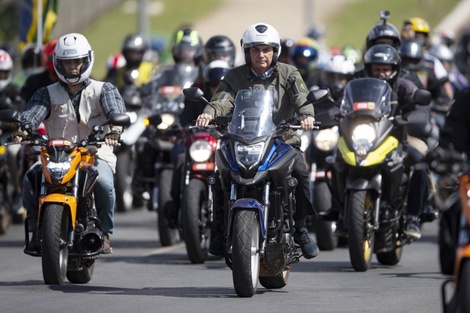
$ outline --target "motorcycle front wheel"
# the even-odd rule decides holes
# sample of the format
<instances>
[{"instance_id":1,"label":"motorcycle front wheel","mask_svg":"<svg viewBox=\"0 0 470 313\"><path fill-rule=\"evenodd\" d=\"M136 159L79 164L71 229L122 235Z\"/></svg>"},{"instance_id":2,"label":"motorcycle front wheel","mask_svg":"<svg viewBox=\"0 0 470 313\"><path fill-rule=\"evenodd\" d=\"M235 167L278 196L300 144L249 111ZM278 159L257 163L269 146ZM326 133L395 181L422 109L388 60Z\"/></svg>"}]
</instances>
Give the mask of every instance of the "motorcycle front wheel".
<instances>
[{"instance_id":1,"label":"motorcycle front wheel","mask_svg":"<svg viewBox=\"0 0 470 313\"><path fill-rule=\"evenodd\" d=\"M183 198L182 209L183 233L188 257L192 263L203 263L206 259L208 254L208 250L211 238L211 227L207 210L208 200L208 192L206 184L199 179L191 179L185 189Z\"/></svg>"},{"instance_id":2,"label":"motorcycle front wheel","mask_svg":"<svg viewBox=\"0 0 470 313\"><path fill-rule=\"evenodd\" d=\"M251 297L256 293L260 267L260 256L259 252L260 234L260 226L258 220L257 212L250 210L238 210L235 214L233 225L232 264L232 274L234 287L238 296L243 297Z\"/></svg>"},{"instance_id":3,"label":"motorcycle front wheel","mask_svg":"<svg viewBox=\"0 0 470 313\"><path fill-rule=\"evenodd\" d=\"M371 223L373 204L368 191L353 191L350 193L349 202L348 229L348 240L350 259L353 268L357 271L366 271L370 268L373 252L375 234L373 230L368 227Z\"/></svg>"},{"instance_id":4,"label":"motorcycle front wheel","mask_svg":"<svg viewBox=\"0 0 470 313\"><path fill-rule=\"evenodd\" d=\"M56 204L49 204L44 208L44 212L42 226L42 242L41 246L42 262L42 268L44 283L50 285L63 285L67 271L69 249L68 251L67 242L68 232L70 221L70 216L64 206Z\"/></svg>"}]
</instances>

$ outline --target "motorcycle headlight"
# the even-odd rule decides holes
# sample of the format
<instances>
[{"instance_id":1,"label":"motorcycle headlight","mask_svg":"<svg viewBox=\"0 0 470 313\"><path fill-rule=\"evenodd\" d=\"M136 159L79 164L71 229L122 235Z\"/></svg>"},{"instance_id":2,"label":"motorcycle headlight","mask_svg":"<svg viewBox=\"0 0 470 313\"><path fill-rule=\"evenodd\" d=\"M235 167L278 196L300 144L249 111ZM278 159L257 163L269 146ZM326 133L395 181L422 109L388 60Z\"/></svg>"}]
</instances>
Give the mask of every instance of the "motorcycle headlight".
<instances>
[{"instance_id":1,"label":"motorcycle headlight","mask_svg":"<svg viewBox=\"0 0 470 313\"><path fill-rule=\"evenodd\" d=\"M61 182L66 173L69 171L70 167L71 166L70 161L62 162L52 162L48 161L46 165L46 169L47 169L53 181Z\"/></svg>"},{"instance_id":2,"label":"motorcycle headlight","mask_svg":"<svg viewBox=\"0 0 470 313\"><path fill-rule=\"evenodd\" d=\"M374 141L376 138L376 132L374 128L370 125L366 124L360 124L354 128L352 134L352 138L353 148L359 156L366 156L372 146Z\"/></svg>"},{"instance_id":3,"label":"motorcycle headlight","mask_svg":"<svg viewBox=\"0 0 470 313\"><path fill-rule=\"evenodd\" d=\"M208 161L212 154L212 148L209 142L205 140L198 140L194 142L190 146L189 150L189 154L192 160L196 162L204 162Z\"/></svg>"},{"instance_id":4,"label":"motorcycle headlight","mask_svg":"<svg viewBox=\"0 0 470 313\"><path fill-rule=\"evenodd\" d=\"M162 122L156 127L159 129L166 129L173 124L175 120L175 116L171 114L162 114L161 117Z\"/></svg>"},{"instance_id":5,"label":"motorcycle headlight","mask_svg":"<svg viewBox=\"0 0 470 313\"><path fill-rule=\"evenodd\" d=\"M319 150L324 151L331 151L336 148L337 145L339 140L339 136L338 127L336 126L331 128L315 131L313 136L314 140L314 144Z\"/></svg>"},{"instance_id":6,"label":"motorcycle headlight","mask_svg":"<svg viewBox=\"0 0 470 313\"><path fill-rule=\"evenodd\" d=\"M235 151L236 155L235 155L237 162L241 164L245 169L249 170L259 163L265 144L264 142L249 145L245 145L235 141Z\"/></svg>"}]
</instances>

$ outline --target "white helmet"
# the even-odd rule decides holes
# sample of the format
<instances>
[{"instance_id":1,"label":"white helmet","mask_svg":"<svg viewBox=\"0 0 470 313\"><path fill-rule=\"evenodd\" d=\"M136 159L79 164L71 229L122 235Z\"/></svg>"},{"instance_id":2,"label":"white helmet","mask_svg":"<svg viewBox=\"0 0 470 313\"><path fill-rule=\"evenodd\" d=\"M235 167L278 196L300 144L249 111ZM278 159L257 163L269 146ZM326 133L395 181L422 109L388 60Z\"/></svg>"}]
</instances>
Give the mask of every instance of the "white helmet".
<instances>
[{"instance_id":1,"label":"white helmet","mask_svg":"<svg viewBox=\"0 0 470 313\"><path fill-rule=\"evenodd\" d=\"M75 85L80 83L87 79L90 75L92 70L94 59L94 54L89 43L83 35L76 33L71 33L61 37L56 45L54 55L54 68L60 80L68 84ZM75 59L82 59L83 63L80 69L80 74L67 74L63 62L65 60L73 60Z\"/></svg>"},{"instance_id":2,"label":"white helmet","mask_svg":"<svg viewBox=\"0 0 470 313\"><path fill-rule=\"evenodd\" d=\"M241 42L241 48L244 53L245 63L250 66L251 62L249 52L249 48L258 45L269 45L273 47L274 53L273 61L271 66L275 65L279 56L281 52L281 43L279 34L276 29L272 26L268 24L264 23L257 23L248 27L245 31L242 37Z\"/></svg>"},{"instance_id":3,"label":"white helmet","mask_svg":"<svg viewBox=\"0 0 470 313\"><path fill-rule=\"evenodd\" d=\"M322 76L322 81L325 86L329 88L331 95L335 100L341 97L345 86L348 81L352 79L355 71L355 67L354 63L343 55L336 55L329 59L325 65L323 69Z\"/></svg>"},{"instance_id":4,"label":"white helmet","mask_svg":"<svg viewBox=\"0 0 470 313\"><path fill-rule=\"evenodd\" d=\"M5 72L5 75L1 75L0 78L0 91L1 91L11 82L13 74L13 62L11 56L4 50L0 49L0 70L1 72Z\"/></svg>"}]
</instances>

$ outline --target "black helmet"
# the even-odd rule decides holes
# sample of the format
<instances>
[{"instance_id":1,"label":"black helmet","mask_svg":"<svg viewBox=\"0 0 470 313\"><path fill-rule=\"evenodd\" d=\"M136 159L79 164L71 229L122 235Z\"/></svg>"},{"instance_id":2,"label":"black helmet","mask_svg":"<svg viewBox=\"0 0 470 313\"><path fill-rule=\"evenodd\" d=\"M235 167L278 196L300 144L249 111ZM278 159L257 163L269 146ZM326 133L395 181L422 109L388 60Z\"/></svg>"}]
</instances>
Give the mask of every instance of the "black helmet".
<instances>
[{"instance_id":1,"label":"black helmet","mask_svg":"<svg viewBox=\"0 0 470 313\"><path fill-rule=\"evenodd\" d=\"M389 23L387 23L385 19L384 22L378 24L369 30L366 40L366 48L368 49L374 45L378 43L389 43L381 40L391 40L390 44L397 50L400 46L401 42L401 38L400 33L396 27Z\"/></svg>"},{"instance_id":2,"label":"black helmet","mask_svg":"<svg viewBox=\"0 0 470 313\"><path fill-rule=\"evenodd\" d=\"M175 34L174 41L172 51L172 53L175 63L193 63L197 65L201 62L203 55L203 44L202 39L197 31L190 28L179 29Z\"/></svg>"},{"instance_id":3,"label":"black helmet","mask_svg":"<svg viewBox=\"0 0 470 313\"><path fill-rule=\"evenodd\" d=\"M214 60L205 66L203 70L203 77L204 81L208 86L213 87L217 87L222 79L223 79L231 67L228 62L227 62L223 60Z\"/></svg>"},{"instance_id":4,"label":"black helmet","mask_svg":"<svg viewBox=\"0 0 470 313\"><path fill-rule=\"evenodd\" d=\"M126 65L129 67L134 68L138 67L142 61L145 53L149 47L147 40L139 34L129 34L123 41L122 49L122 53L126 61ZM136 52L138 53L131 53Z\"/></svg>"},{"instance_id":5,"label":"black helmet","mask_svg":"<svg viewBox=\"0 0 470 313\"><path fill-rule=\"evenodd\" d=\"M207 62L209 63L216 60L222 60L227 61L231 68L234 66L236 54L235 46L231 39L224 35L216 35L209 38L204 47Z\"/></svg>"},{"instance_id":6,"label":"black helmet","mask_svg":"<svg viewBox=\"0 0 470 313\"><path fill-rule=\"evenodd\" d=\"M399 53L395 48L390 45L386 44L376 44L367 50L364 56L364 67L366 76L373 77L371 70L371 64L388 64L392 65L392 74L385 79L392 87L397 79L401 70L401 59Z\"/></svg>"},{"instance_id":7,"label":"black helmet","mask_svg":"<svg viewBox=\"0 0 470 313\"><path fill-rule=\"evenodd\" d=\"M406 66L411 69L419 68L423 59L424 55L423 48L421 44L416 40L407 40L402 42L399 52L402 60L403 66Z\"/></svg>"},{"instance_id":8,"label":"black helmet","mask_svg":"<svg viewBox=\"0 0 470 313\"><path fill-rule=\"evenodd\" d=\"M23 50L21 56L21 66L23 70L30 70L34 69L41 68L42 65L41 60L41 56L42 48L35 44L28 44Z\"/></svg>"}]
</instances>

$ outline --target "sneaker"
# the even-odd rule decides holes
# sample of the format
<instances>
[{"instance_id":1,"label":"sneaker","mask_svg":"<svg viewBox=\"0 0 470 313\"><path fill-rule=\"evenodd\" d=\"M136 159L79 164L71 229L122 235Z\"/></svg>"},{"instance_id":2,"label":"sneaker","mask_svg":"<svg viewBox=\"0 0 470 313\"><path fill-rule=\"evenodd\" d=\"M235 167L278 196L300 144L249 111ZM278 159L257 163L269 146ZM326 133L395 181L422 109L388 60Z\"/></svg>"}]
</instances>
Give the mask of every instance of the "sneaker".
<instances>
[{"instance_id":1,"label":"sneaker","mask_svg":"<svg viewBox=\"0 0 470 313\"><path fill-rule=\"evenodd\" d=\"M317 245L308 233L307 229L304 227L297 230L294 233L294 240L300 247L302 251L303 256L307 259L311 259L319 255L319 249Z\"/></svg>"},{"instance_id":2,"label":"sneaker","mask_svg":"<svg viewBox=\"0 0 470 313\"><path fill-rule=\"evenodd\" d=\"M218 256L223 256L224 254L224 237L222 232L218 232L212 240L209 247L208 252L213 255Z\"/></svg>"},{"instance_id":3,"label":"sneaker","mask_svg":"<svg viewBox=\"0 0 470 313\"><path fill-rule=\"evenodd\" d=\"M112 247L110 245L109 235L108 233L104 233L103 236L103 243L102 254L112 254Z\"/></svg>"},{"instance_id":4,"label":"sneaker","mask_svg":"<svg viewBox=\"0 0 470 313\"><path fill-rule=\"evenodd\" d=\"M408 216L406 225L405 234L409 237L416 240L421 238L420 227L418 219L418 217L414 216Z\"/></svg>"}]
</instances>

